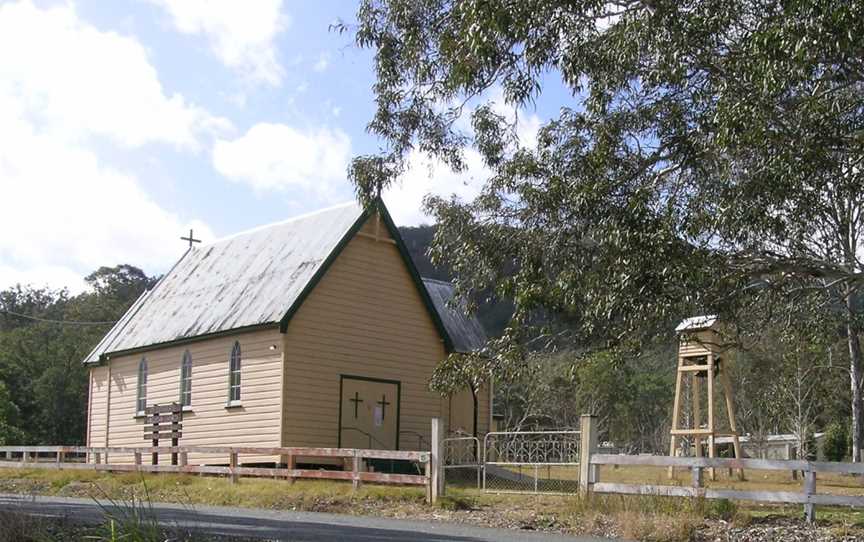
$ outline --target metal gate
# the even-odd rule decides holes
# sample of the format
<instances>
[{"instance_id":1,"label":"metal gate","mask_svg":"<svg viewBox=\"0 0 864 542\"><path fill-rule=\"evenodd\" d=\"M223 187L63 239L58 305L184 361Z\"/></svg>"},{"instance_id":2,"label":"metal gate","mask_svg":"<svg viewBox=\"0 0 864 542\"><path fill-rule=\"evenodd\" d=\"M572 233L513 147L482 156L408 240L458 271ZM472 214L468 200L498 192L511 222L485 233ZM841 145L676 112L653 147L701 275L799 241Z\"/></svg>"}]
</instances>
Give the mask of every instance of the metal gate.
<instances>
[{"instance_id":1,"label":"metal gate","mask_svg":"<svg viewBox=\"0 0 864 542\"><path fill-rule=\"evenodd\" d=\"M485 435L483 449L482 487L484 491L502 493L512 492L549 493L572 493L577 492L579 481L580 431L529 431L527 432L492 432Z\"/></svg>"},{"instance_id":2,"label":"metal gate","mask_svg":"<svg viewBox=\"0 0 864 542\"><path fill-rule=\"evenodd\" d=\"M443 463L442 475L444 479L444 486L480 488L482 470L480 441L477 437L469 436L457 436L442 439L442 452Z\"/></svg>"}]
</instances>

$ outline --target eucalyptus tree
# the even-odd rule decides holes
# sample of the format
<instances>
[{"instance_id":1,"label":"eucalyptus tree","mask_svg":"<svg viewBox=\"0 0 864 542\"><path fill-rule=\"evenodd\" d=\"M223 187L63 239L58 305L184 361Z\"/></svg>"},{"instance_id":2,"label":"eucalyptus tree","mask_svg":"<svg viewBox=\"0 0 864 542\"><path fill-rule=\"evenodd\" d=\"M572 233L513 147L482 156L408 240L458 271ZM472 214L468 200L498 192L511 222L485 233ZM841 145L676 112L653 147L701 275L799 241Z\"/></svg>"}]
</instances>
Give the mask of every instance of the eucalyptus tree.
<instances>
[{"instance_id":1,"label":"eucalyptus tree","mask_svg":"<svg viewBox=\"0 0 864 542\"><path fill-rule=\"evenodd\" d=\"M831 297L823 308L840 316L848 351L855 460L861 457L861 286L864 279L864 187L861 161L864 156L864 3L835 0L499 0L363 0L352 30L358 46L374 50L376 111L367 128L384 142L380 153L355 158L349 172L360 197L368 202L401 177L413 152L428 153L457 171L466 170L465 150L479 151L489 172L479 196L470 201L429 196L425 205L439 222L432 255L455 271L462 292L490 290L515 300L511 326L496 346L512 359L524 353L528 323L566 321L550 343L611 344L650 337L676 317L697 311L712 311L733 320L764 298L791 303L812 295ZM556 86L567 90L558 113L544 124L532 146L518 140L514 119L489 103L490 91L500 90L509 105L523 109Z\"/></svg>"}]
</instances>

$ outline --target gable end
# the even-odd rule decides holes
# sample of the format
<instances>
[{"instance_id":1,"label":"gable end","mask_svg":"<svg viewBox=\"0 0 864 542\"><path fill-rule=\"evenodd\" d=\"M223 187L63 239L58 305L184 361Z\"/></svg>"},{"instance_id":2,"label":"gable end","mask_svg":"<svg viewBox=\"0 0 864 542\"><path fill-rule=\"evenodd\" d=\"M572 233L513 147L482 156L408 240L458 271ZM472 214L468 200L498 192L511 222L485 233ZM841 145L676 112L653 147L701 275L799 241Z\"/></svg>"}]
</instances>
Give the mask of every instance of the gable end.
<instances>
[{"instance_id":1,"label":"gable end","mask_svg":"<svg viewBox=\"0 0 864 542\"><path fill-rule=\"evenodd\" d=\"M383 202L379 199L375 202L374 207L382 218L409 273L416 289L420 296L441 338L448 353L454 352L453 343L433 302L413 262L401 236ZM280 333L286 333L289 322L308 296L321 280L348 243L359 231L365 222L373 215L368 208L357 220L346 233L306 285L295 301L280 321Z\"/></svg>"}]
</instances>

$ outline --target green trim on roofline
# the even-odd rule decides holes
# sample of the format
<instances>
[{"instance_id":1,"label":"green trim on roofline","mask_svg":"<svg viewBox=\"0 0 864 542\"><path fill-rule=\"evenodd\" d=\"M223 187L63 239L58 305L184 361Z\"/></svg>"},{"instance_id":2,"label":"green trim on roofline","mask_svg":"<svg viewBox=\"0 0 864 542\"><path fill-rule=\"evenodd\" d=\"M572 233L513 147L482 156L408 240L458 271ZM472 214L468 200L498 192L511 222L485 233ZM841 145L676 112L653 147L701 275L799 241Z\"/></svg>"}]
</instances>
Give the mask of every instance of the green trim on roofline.
<instances>
[{"instance_id":1,"label":"green trim on roofline","mask_svg":"<svg viewBox=\"0 0 864 542\"><path fill-rule=\"evenodd\" d=\"M274 322L264 322L266 323L257 324L229 329L205 334L181 338L169 341L142 346L129 349L108 352L100 356L99 362L95 362L85 363L85 365L96 366L100 366L114 358L164 348L182 345L224 336L278 327L278 324Z\"/></svg>"},{"instance_id":2,"label":"green trim on roofline","mask_svg":"<svg viewBox=\"0 0 864 542\"><path fill-rule=\"evenodd\" d=\"M341 253L344 248L362 227L370 215L366 209L344 235L322 263L300 293L279 322L280 333L286 333L288 324L290 320L301 306L305 300L318 284L332 264Z\"/></svg>"},{"instance_id":3,"label":"green trim on roofline","mask_svg":"<svg viewBox=\"0 0 864 542\"><path fill-rule=\"evenodd\" d=\"M378 199L374 204L374 210L378 212L383 219L388 231L395 242L397 249L405 264L422 300L428 311L448 353L455 352L453 343L413 262L401 236L382 200ZM325 260L307 284L280 322L280 331L285 334L289 322L305 300L318 284L332 264L341 253L350 240L354 238L365 223L373 215L368 208L352 226Z\"/></svg>"},{"instance_id":4,"label":"green trim on roofline","mask_svg":"<svg viewBox=\"0 0 864 542\"><path fill-rule=\"evenodd\" d=\"M268 322L167 341L124 350L111 351L101 354L98 362L85 363L85 365L100 366L114 358L169 347L177 346L224 336L240 333L278 327L281 333L285 334L289 322L308 296L317 285L350 240L354 238L365 223L374 214L367 208L343 236L302 290L286 313L279 322ZM383 202L379 199L374 204L373 210L380 214L405 264L422 300L428 311L448 353L456 352L453 343L415 266L400 233ZM167 274L150 290L151 294L161 283ZM179 261L174 263L175 268Z\"/></svg>"},{"instance_id":5,"label":"green trim on roofline","mask_svg":"<svg viewBox=\"0 0 864 542\"><path fill-rule=\"evenodd\" d=\"M412 260L409 252L399 231L382 201L379 199L376 204L380 213L384 220L392 237L396 241L396 245L426 307L429 312L434 324L438 330L443 340L448 353L453 353L455 350L452 340L449 335L418 271Z\"/></svg>"}]
</instances>

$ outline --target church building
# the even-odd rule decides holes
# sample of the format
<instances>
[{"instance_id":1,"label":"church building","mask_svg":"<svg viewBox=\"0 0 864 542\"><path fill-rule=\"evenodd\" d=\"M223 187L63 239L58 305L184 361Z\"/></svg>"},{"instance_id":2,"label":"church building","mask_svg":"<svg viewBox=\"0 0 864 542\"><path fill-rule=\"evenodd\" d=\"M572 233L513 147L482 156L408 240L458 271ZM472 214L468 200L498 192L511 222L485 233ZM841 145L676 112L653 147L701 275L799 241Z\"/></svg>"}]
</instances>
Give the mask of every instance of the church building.
<instances>
[{"instance_id":1,"label":"church building","mask_svg":"<svg viewBox=\"0 0 864 542\"><path fill-rule=\"evenodd\" d=\"M452 290L450 283L421 279L383 202L371 211L350 203L247 231L205 245L193 247L119 320L84 361L90 369L87 445L94 447L144 447L145 408L179 402L183 409L181 446L332 447L413 450L429 449L431 417L441 417L449 431L473 432L473 401L469 391L445 399L428 388L434 367L450 353L477 351L487 340L478 321L449 307ZM491 419L491 389L488 385L480 395L478 433L488 432ZM279 457L247 457L244 462L279 462Z\"/></svg>"}]
</instances>

